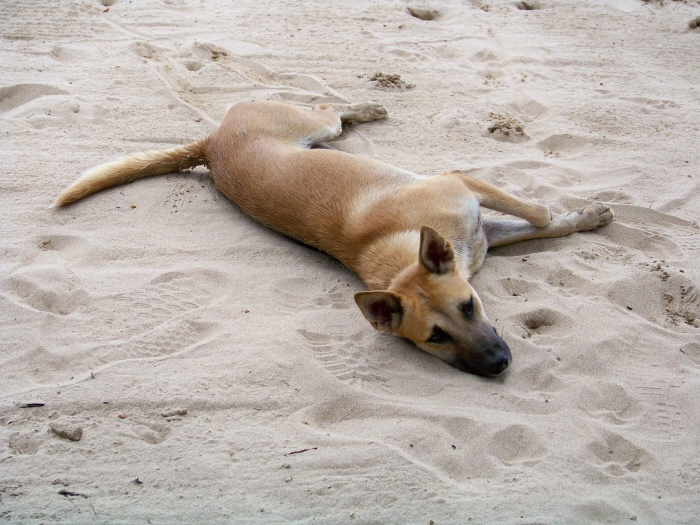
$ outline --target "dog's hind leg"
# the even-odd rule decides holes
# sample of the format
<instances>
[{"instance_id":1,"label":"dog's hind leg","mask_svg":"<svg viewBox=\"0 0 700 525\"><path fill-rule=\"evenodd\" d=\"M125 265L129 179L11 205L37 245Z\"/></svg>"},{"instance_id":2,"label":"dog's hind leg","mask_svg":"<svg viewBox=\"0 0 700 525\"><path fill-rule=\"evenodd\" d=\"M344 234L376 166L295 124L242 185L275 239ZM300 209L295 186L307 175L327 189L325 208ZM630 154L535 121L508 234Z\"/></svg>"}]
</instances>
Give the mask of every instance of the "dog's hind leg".
<instances>
[{"instance_id":1,"label":"dog's hind leg","mask_svg":"<svg viewBox=\"0 0 700 525\"><path fill-rule=\"evenodd\" d=\"M327 141L330 141L338 137L342 132L342 123L349 122L366 122L386 118L387 112L381 105L370 103L362 104L324 104L316 106L310 111L297 108L286 108L290 113L295 111L294 131L302 137L302 145L310 148L321 147L333 148L323 144Z\"/></svg>"},{"instance_id":2,"label":"dog's hind leg","mask_svg":"<svg viewBox=\"0 0 700 525\"><path fill-rule=\"evenodd\" d=\"M514 196L506 192L487 182L471 177L467 172L459 170L454 170L443 175L456 175L477 197L481 206L515 216L526 220L535 226L540 227L546 226L549 222L551 218L551 213L548 206L535 203Z\"/></svg>"},{"instance_id":3,"label":"dog's hind leg","mask_svg":"<svg viewBox=\"0 0 700 525\"><path fill-rule=\"evenodd\" d=\"M582 209L564 216L552 218L544 227L537 227L530 223L522 221L491 219L484 219L483 226L487 241L488 247L493 248L531 239L562 237L575 232L592 230L607 224L613 220L614 215L610 207L600 202L593 202Z\"/></svg>"},{"instance_id":4,"label":"dog's hind leg","mask_svg":"<svg viewBox=\"0 0 700 525\"><path fill-rule=\"evenodd\" d=\"M387 111L382 105L371 103L361 103L359 104L323 104L315 106L313 111L302 111L305 125L308 129L304 142L311 148L335 149L326 143L338 137L342 132L342 123L351 122L361 123L387 118Z\"/></svg>"},{"instance_id":5,"label":"dog's hind leg","mask_svg":"<svg viewBox=\"0 0 700 525\"><path fill-rule=\"evenodd\" d=\"M314 109L322 111L330 111L336 113L340 118L343 123L350 122L363 123L387 118L387 112L385 108L379 104L373 103L341 104L329 104L317 105Z\"/></svg>"}]
</instances>

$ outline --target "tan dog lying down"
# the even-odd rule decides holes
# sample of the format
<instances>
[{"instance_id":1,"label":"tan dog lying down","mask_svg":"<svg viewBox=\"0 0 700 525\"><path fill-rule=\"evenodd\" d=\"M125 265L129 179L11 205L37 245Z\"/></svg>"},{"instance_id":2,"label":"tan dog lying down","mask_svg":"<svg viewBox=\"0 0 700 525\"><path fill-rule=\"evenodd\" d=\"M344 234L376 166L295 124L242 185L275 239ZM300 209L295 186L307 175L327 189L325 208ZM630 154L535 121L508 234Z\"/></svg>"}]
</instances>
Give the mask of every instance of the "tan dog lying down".
<instances>
[{"instance_id":1,"label":"tan dog lying down","mask_svg":"<svg viewBox=\"0 0 700 525\"><path fill-rule=\"evenodd\" d=\"M89 170L57 198L56 206L68 205L95 192L144 177L174 172L206 164L216 187L254 219L279 232L331 254L360 276L371 291L357 293L354 300L375 329L412 340L417 346L464 371L491 377L502 373L511 364L511 351L489 322L479 296L467 281L482 265L488 248L530 239L565 236L573 232L591 230L611 222L613 215L609 207L597 202L562 217L552 218L548 207L512 196L459 170L426 178L375 160L334 150L312 147L340 136L343 122L366 122L386 118L386 110L377 104L321 105L309 111L277 102L251 102L232 105L219 128L208 137L188 145L166 150L145 152ZM526 221L481 219L480 206L513 215Z\"/></svg>"}]
</instances>

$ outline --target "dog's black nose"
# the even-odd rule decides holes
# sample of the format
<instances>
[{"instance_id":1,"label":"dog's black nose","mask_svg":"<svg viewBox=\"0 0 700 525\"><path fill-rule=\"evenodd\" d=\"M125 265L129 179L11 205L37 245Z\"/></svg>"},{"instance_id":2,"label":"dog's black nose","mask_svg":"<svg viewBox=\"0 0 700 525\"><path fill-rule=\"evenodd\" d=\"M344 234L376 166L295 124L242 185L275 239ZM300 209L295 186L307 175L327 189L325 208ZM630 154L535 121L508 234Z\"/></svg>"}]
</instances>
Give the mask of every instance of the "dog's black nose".
<instances>
[{"instance_id":1,"label":"dog's black nose","mask_svg":"<svg viewBox=\"0 0 700 525\"><path fill-rule=\"evenodd\" d=\"M487 361L460 361L460 360L450 363L455 367L463 371L486 377L493 377L498 376L504 372L509 366L512 360L510 353L503 353Z\"/></svg>"},{"instance_id":2,"label":"dog's black nose","mask_svg":"<svg viewBox=\"0 0 700 525\"><path fill-rule=\"evenodd\" d=\"M511 364L512 358L510 350L507 344L493 330L486 342L481 345L475 345L456 358L451 364L460 370L482 376L489 377L494 377L503 373Z\"/></svg>"},{"instance_id":3,"label":"dog's black nose","mask_svg":"<svg viewBox=\"0 0 700 525\"><path fill-rule=\"evenodd\" d=\"M495 359L491 365L490 368L491 375L496 376L502 374L509 366L511 362L511 356L503 354Z\"/></svg>"}]
</instances>

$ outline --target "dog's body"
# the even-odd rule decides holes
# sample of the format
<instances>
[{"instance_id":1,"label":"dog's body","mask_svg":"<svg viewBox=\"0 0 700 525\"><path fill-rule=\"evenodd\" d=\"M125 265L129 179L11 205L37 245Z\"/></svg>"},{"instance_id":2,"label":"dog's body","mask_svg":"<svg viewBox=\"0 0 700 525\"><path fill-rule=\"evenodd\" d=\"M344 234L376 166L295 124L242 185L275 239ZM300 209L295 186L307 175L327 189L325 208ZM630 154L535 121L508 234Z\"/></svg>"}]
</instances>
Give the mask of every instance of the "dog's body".
<instances>
[{"instance_id":1,"label":"dog's body","mask_svg":"<svg viewBox=\"0 0 700 525\"><path fill-rule=\"evenodd\" d=\"M333 255L361 277L371 291L357 293L356 302L374 328L410 339L424 350L464 370L483 375L499 375L511 362L510 351L486 318L480 299L467 281L482 264L488 248L536 238L557 237L602 226L612 220L612 210L598 202L563 217L551 219L548 207L514 197L459 170L434 177L423 177L374 160L334 150L311 148L340 136L343 122L365 122L386 118L386 110L377 104L321 105L310 111L275 102L254 102L232 105L220 127L210 136L192 144L169 150L142 153L92 169L67 189L56 200L58 206L69 204L97 191L143 177L167 173L206 164L217 188L257 221L280 232ZM520 217L529 221L482 220L479 205Z\"/></svg>"}]
</instances>

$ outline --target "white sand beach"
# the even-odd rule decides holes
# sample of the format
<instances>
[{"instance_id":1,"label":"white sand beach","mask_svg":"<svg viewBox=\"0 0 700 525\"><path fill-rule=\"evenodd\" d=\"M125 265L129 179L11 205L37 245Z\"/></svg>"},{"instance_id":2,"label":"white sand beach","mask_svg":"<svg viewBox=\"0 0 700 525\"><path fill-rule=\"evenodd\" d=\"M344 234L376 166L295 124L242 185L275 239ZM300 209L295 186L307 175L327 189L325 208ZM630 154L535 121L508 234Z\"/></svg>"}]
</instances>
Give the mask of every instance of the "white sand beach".
<instances>
[{"instance_id":1,"label":"white sand beach","mask_svg":"<svg viewBox=\"0 0 700 525\"><path fill-rule=\"evenodd\" d=\"M84 0L53 2L6 0L0 8L0 522L16 524L214 523L229 524L695 524L700 516L700 56L699 1L590 0L312 1ZM56 195L88 168L135 152L185 144L213 132L229 105L245 100L278 100L309 107L322 102L377 102L387 107L389 119L347 128L334 146L430 176L452 169L478 168L478 177L563 213L598 199L613 206L617 219L600 230L494 249L473 281L490 318L513 352L513 366L497 380L464 374L400 339L374 332L353 302L362 282L331 257L269 231L247 217L215 190L205 169L156 177L104 191L61 210L51 207ZM408 7L434 11L428 21L410 14Z\"/></svg>"}]
</instances>

